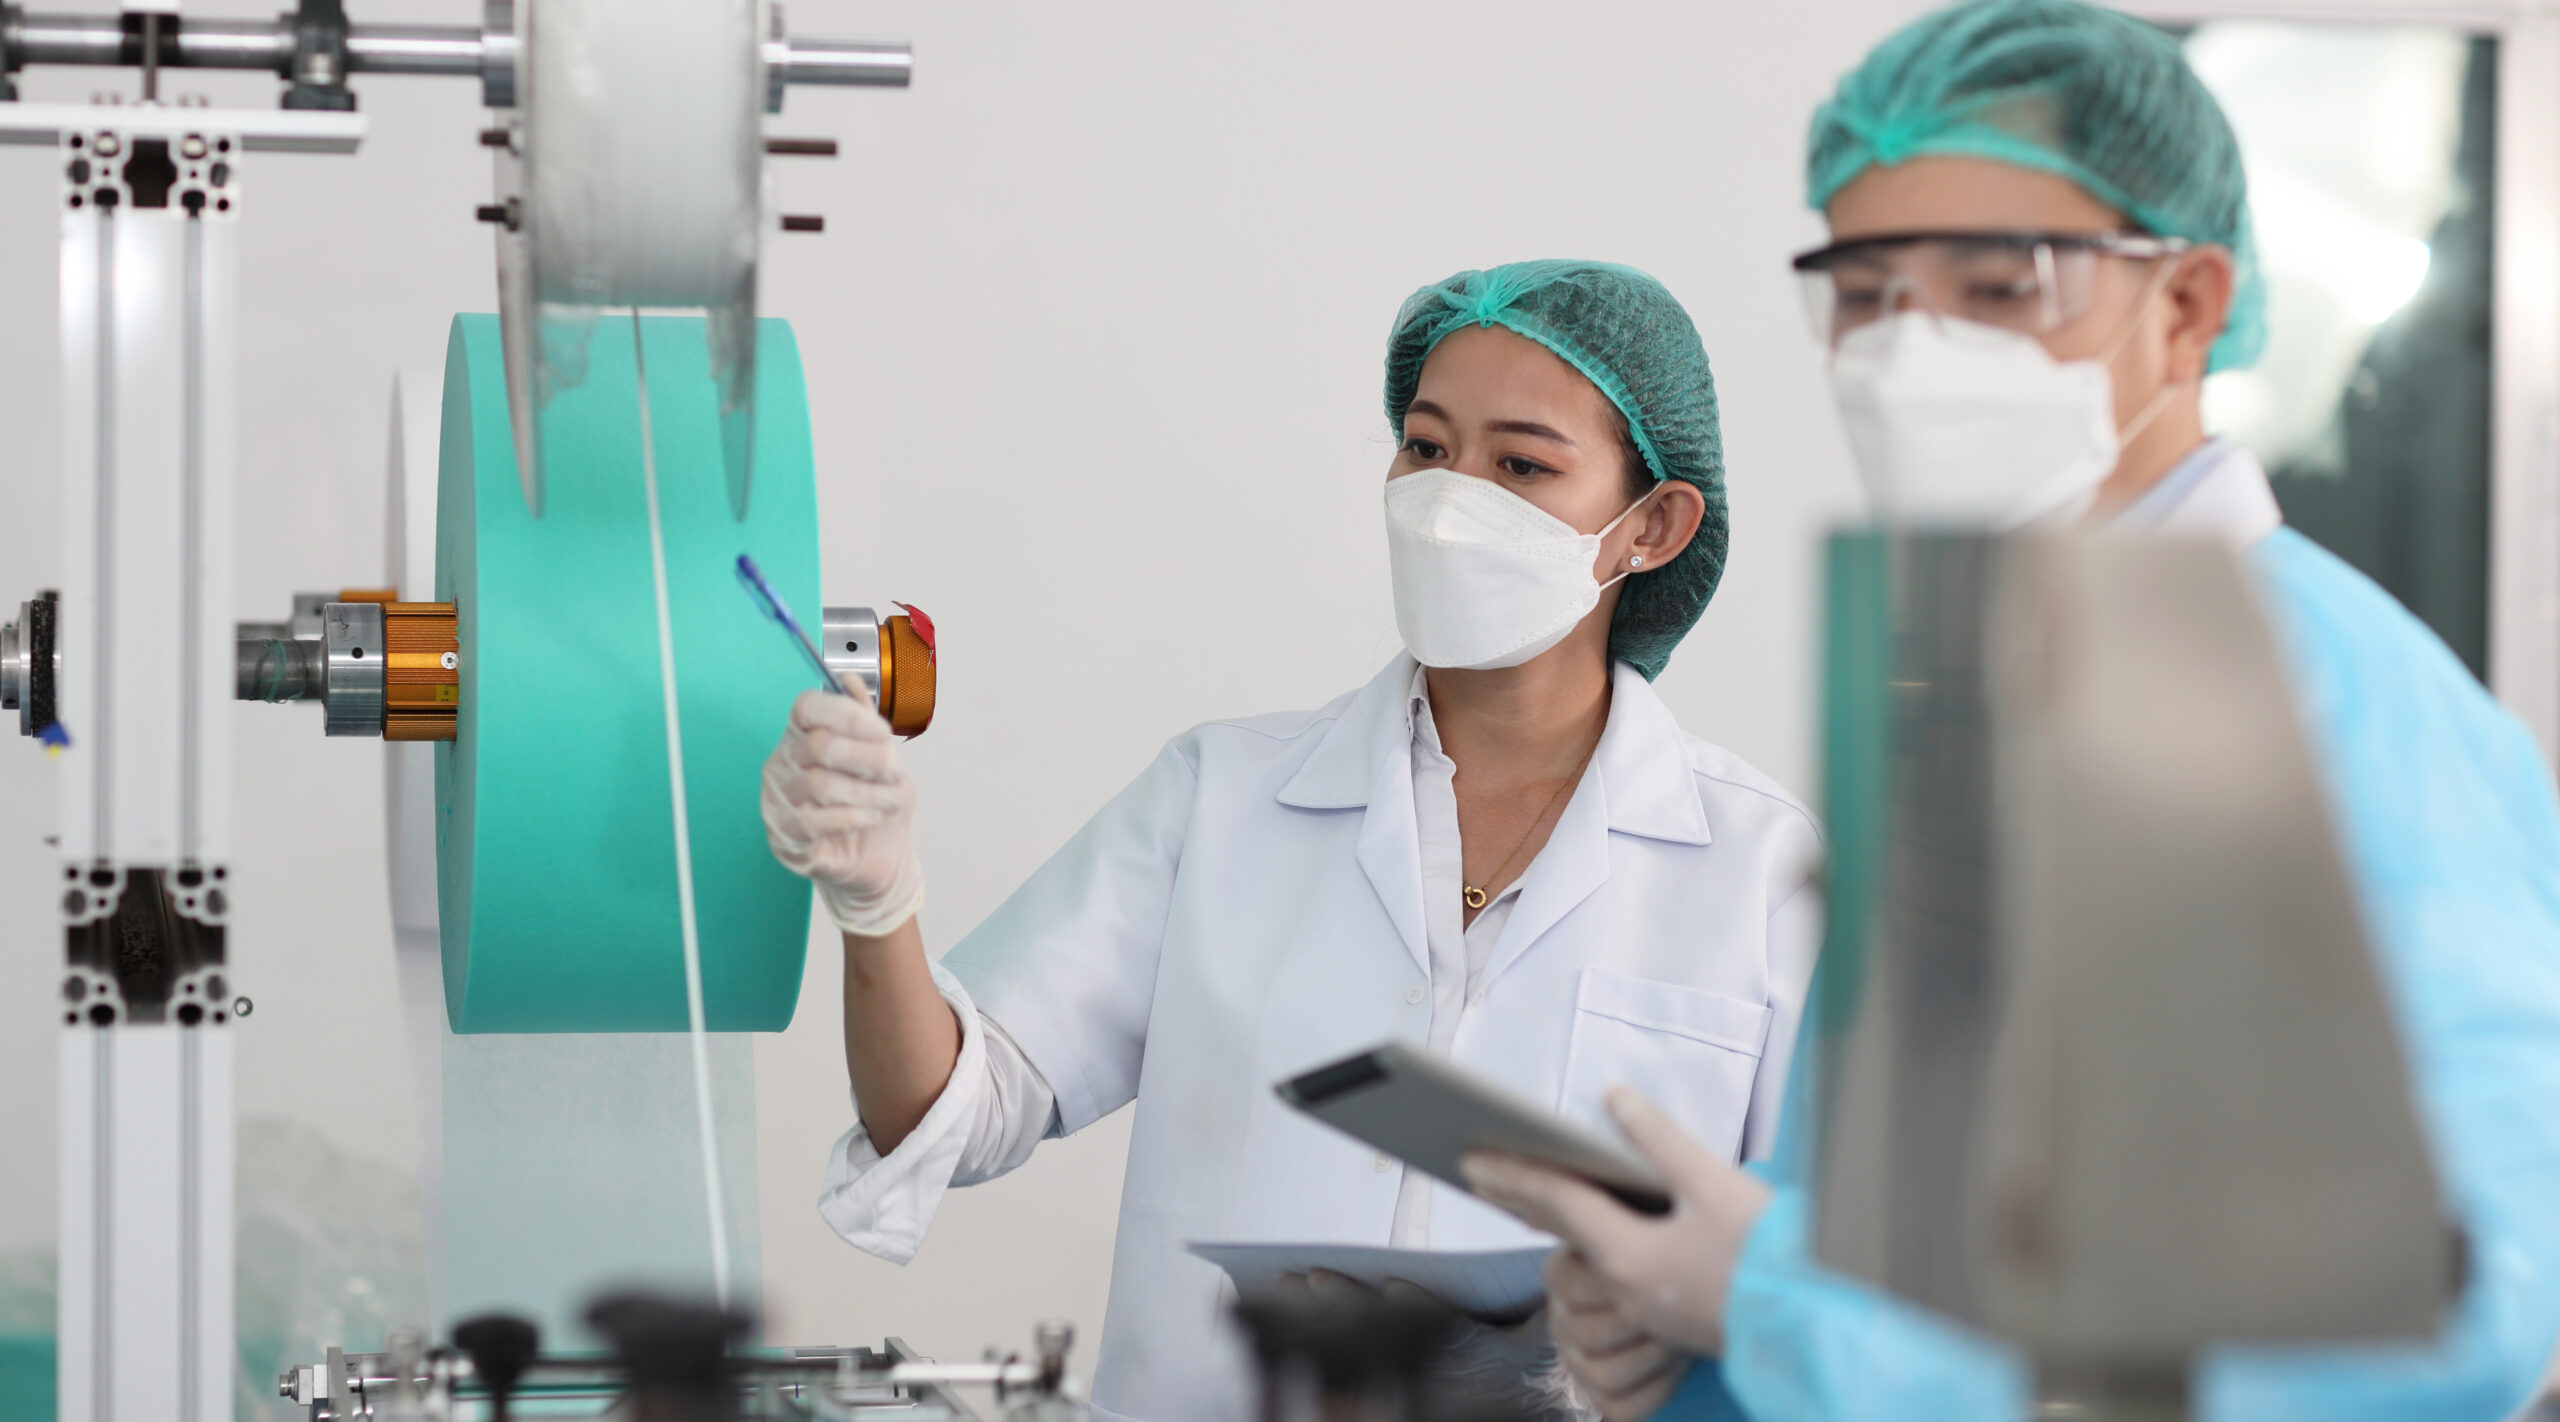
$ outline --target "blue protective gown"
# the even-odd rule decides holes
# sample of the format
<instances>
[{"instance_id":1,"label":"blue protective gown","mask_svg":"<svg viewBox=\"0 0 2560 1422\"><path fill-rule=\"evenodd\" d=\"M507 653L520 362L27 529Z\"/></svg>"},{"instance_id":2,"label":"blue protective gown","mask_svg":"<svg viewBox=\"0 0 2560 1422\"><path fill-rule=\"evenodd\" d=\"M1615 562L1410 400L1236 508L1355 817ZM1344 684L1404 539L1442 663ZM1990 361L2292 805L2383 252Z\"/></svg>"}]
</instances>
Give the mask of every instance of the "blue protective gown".
<instances>
[{"instance_id":1,"label":"blue protective gown","mask_svg":"<svg viewBox=\"0 0 2560 1422\"><path fill-rule=\"evenodd\" d=\"M2443 1337L2424 1346L2218 1350L2200 1363L2197 1415L2213 1422L2501 1420L2529 1399L2560 1337L2560 811L2536 745L2429 630L2369 579L2299 534L2279 528L2244 555L2270 611L2341 827L2448 1200L2468 1232L2470 1282ZM1815 1266L1811 1258L1806 1180L1808 1113L1791 1105L1771 1174L1777 1198L1746 1244L1729 1300L1727 1358L1696 1367L1661 1419L2024 1419L2032 1390L2022 1356L1990 1339ZM1795 1074L1795 1105L1811 1077L1809 1049Z\"/></svg>"}]
</instances>

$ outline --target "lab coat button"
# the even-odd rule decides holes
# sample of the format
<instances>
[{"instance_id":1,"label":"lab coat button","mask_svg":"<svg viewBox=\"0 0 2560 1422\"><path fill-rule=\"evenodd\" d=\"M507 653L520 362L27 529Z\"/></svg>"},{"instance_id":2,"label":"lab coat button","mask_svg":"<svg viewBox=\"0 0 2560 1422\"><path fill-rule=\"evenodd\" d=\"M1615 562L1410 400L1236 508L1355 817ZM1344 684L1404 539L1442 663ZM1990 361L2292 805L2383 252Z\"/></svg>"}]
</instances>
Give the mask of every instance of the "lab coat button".
<instances>
[{"instance_id":1,"label":"lab coat button","mask_svg":"<svg viewBox=\"0 0 2560 1422\"><path fill-rule=\"evenodd\" d=\"M1384 1173L1391 1169L1392 1162L1391 1157L1381 1152L1373 1158L1373 1171L1380 1173Z\"/></svg>"},{"instance_id":2,"label":"lab coat button","mask_svg":"<svg viewBox=\"0 0 2560 1422\"><path fill-rule=\"evenodd\" d=\"M1419 1005L1425 1000L1426 990L1422 984L1417 983L1408 987L1405 993L1405 1001L1410 1005Z\"/></svg>"}]
</instances>

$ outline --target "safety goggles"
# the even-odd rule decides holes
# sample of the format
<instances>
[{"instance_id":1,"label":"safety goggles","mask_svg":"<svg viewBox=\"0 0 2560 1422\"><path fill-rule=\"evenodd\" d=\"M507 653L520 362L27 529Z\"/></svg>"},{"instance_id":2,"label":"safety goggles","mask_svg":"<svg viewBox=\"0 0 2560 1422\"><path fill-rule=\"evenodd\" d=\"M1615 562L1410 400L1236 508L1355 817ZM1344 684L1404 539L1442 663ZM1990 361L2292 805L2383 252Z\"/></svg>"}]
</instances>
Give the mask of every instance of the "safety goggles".
<instances>
[{"instance_id":1,"label":"safety goggles","mask_svg":"<svg viewBox=\"0 0 2560 1422\"><path fill-rule=\"evenodd\" d=\"M2134 233L1920 232L1856 239L1805 252L1792 261L1816 338L1834 347L1849 332L1903 310L1918 309L1962 323L2033 335L2049 334L2087 313L2096 294L2098 266L2102 259L2153 260L2179 255L2192 245L2183 239Z\"/></svg>"}]
</instances>

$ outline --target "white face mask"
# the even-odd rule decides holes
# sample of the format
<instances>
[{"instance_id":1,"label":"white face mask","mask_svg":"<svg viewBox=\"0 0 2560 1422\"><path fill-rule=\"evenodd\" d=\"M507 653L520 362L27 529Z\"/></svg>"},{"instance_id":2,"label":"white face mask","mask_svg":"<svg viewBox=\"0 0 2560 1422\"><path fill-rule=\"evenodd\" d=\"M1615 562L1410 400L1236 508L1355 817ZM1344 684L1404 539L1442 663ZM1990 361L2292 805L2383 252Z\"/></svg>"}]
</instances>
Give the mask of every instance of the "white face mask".
<instances>
[{"instance_id":1,"label":"white face mask","mask_svg":"<svg viewBox=\"0 0 2560 1422\"><path fill-rule=\"evenodd\" d=\"M1384 496L1392 585L1398 629L1408 649L1424 665L1437 668L1488 669L1520 665L1557 644L1596 606L1600 593L1627 575L1596 583L1591 573L1604 537L1653 496L1648 492L1596 534L1584 534L1488 480L1449 469L1428 469L1389 479Z\"/></svg>"},{"instance_id":2,"label":"white face mask","mask_svg":"<svg viewBox=\"0 0 2560 1422\"><path fill-rule=\"evenodd\" d=\"M2119 459L2123 440L2147 425L2176 387L2167 387L2121 435L2115 420L2109 358L2060 362L2027 334L1907 310L1851 332L1839 342L1832 364L1833 389L1856 463L1879 515L1888 522L2012 529L2035 523L2066 523L2086 512Z\"/></svg>"}]
</instances>

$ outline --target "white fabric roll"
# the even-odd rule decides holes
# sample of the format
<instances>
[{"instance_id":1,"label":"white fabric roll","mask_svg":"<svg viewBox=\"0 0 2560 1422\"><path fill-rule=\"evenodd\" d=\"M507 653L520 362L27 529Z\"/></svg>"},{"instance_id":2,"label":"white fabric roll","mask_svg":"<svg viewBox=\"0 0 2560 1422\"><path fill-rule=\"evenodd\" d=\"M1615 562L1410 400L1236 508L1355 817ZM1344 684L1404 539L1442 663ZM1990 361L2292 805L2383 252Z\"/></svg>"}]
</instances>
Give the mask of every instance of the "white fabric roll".
<instances>
[{"instance_id":1,"label":"white fabric roll","mask_svg":"<svg viewBox=\"0 0 2560 1422\"><path fill-rule=\"evenodd\" d=\"M759 229L762 73L756 0L536 0L526 6L522 103L526 122L522 221L531 252L534 297L542 303L598 307L719 308L752 293Z\"/></svg>"},{"instance_id":2,"label":"white fabric roll","mask_svg":"<svg viewBox=\"0 0 2560 1422\"><path fill-rule=\"evenodd\" d=\"M598 315L637 308L705 311L723 422L723 453L733 516L745 517L750 482L758 252L763 220L761 191L764 0L531 0L519 6L519 123L514 146L500 155L499 196L516 204L515 230L500 232L499 287L516 444L528 505L542 510L541 413L555 394L585 380L587 343Z\"/></svg>"}]
</instances>

